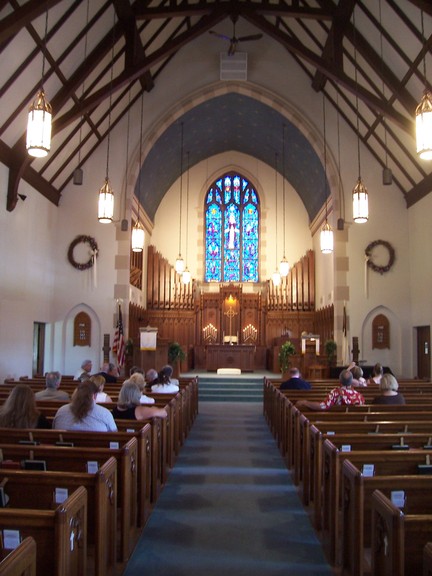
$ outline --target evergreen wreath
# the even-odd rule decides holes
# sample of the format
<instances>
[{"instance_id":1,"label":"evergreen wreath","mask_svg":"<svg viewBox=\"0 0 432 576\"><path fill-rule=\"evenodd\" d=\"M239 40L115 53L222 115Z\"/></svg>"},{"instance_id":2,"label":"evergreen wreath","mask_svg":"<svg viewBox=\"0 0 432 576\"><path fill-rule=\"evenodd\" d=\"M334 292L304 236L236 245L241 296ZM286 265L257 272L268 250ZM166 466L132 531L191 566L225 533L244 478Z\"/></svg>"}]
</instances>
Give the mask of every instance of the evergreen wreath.
<instances>
[{"instance_id":1,"label":"evergreen wreath","mask_svg":"<svg viewBox=\"0 0 432 576\"><path fill-rule=\"evenodd\" d=\"M79 270L86 270L92 267L94 263L94 259L98 256L98 246L94 238L86 235L79 235L72 241L69 247L67 256L70 263L73 267ZM77 262L74 257L74 250L76 246L81 243L88 243L92 251L90 258L87 262L81 263Z\"/></svg>"},{"instance_id":2,"label":"evergreen wreath","mask_svg":"<svg viewBox=\"0 0 432 576\"><path fill-rule=\"evenodd\" d=\"M367 265L373 270L381 274L388 272L393 265L395 261L395 250L389 242L382 240L377 240L370 243L366 248L365 253L367 257ZM382 246L386 248L388 252L388 263L384 266L379 266L374 263L372 259L372 252L376 246Z\"/></svg>"}]
</instances>

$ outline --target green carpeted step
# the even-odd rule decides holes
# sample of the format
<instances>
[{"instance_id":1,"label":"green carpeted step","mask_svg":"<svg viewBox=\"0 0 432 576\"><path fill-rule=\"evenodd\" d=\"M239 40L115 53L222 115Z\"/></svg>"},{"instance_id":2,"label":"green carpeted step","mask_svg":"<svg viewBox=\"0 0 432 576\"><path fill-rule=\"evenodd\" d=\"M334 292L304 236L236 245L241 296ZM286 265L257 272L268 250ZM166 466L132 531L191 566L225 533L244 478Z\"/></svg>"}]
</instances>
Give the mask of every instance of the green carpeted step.
<instances>
[{"instance_id":1,"label":"green carpeted step","mask_svg":"<svg viewBox=\"0 0 432 576\"><path fill-rule=\"evenodd\" d=\"M262 402L263 398L263 379L258 377L253 378L241 376L241 377L228 376L224 377L218 376L208 377L200 377L199 382L199 400L206 402L216 401L223 402Z\"/></svg>"}]
</instances>

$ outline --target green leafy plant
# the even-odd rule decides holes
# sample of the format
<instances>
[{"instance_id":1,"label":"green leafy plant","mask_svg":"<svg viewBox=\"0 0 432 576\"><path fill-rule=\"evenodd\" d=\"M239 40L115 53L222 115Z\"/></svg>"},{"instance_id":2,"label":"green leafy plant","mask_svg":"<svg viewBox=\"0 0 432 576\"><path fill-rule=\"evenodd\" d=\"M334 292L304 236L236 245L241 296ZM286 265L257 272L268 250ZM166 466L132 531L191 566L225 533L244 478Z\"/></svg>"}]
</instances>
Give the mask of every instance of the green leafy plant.
<instances>
[{"instance_id":1,"label":"green leafy plant","mask_svg":"<svg viewBox=\"0 0 432 576\"><path fill-rule=\"evenodd\" d=\"M329 365L333 364L336 358L337 347L337 343L333 340L330 339L325 342L324 347L328 362Z\"/></svg>"},{"instance_id":2,"label":"green leafy plant","mask_svg":"<svg viewBox=\"0 0 432 576\"><path fill-rule=\"evenodd\" d=\"M134 347L133 340L131 339L127 339L125 345L125 355L128 356L133 356Z\"/></svg>"},{"instance_id":3,"label":"green leafy plant","mask_svg":"<svg viewBox=\"0 0 432 576\"><path fill-rule=\"evenodd\" d=\"M168 351L168 361L171 365L181 361L185 360L186 356L185 352L183 350L178 342L173 342L169 344Z\"/></svg>"},{"instance_id":4,"label":"green leafy plant","mask_svg":"<svg viewBox=\"0 0 432 576\"><path fill-rule=\"evenodd\" d=\"M291 363L291 356L295 355L296 351L294 346L291 341L288 340L281 345L278 357L280 369L282 373L287 371Z\"/></svg>"}]
</instances>

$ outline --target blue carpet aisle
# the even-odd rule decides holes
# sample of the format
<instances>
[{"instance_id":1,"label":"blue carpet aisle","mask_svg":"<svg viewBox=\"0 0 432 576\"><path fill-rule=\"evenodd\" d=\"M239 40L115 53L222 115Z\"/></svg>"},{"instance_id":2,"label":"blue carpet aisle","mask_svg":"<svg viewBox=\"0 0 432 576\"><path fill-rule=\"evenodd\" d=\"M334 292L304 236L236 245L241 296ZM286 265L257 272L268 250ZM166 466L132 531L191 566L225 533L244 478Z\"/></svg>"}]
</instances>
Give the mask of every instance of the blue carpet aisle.
<instances>
[{"instance_id":1,"label":"blue carpet aisle","mask_svg":"<svg viewBox=\"0 0 432 576\"><path fill-rule=\"evenodd\" d=\"M262 414L262 403L201 403L198 417L130 561L123 576L214 576L224 574L235 576L316 576L332 575L332 571L325 561L320 544L313 530Z\"/></svg>"}]
</instances>

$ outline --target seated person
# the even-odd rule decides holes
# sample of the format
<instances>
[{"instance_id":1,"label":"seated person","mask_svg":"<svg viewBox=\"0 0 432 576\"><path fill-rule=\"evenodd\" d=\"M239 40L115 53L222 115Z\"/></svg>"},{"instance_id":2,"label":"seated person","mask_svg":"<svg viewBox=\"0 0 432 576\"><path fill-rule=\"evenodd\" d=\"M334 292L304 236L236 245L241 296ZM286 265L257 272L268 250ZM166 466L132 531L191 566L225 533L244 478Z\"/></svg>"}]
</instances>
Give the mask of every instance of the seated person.
<instances>
[{"instance_id":1,"label":"seated person","mask_svg":"<svg viewBox=\"0 0 432 576\"><path fill-rule=\"evenodd\" d=\"M127 379L123 384L119 394L117 406L112 411L114 418L119 419L140 420L140 421L155 417L166 418L168 414L164 408L158 408L145 406L140 404L141 391L137 384Z\"/></svg>"},{"instance_id":2,"label":"seated person","mask_svg":"<svg viewBox=\"0 0 432 576\"><path fill-rule=\"evenodd\" d=\"M118 369L113 363L104 363L101 370L102 371L97 374L104 377L106 383L117 383L118 378L119 374Z\"/></svg>"},{"instance_id":3,"label":"seated person","mask_svg":"<svg viewBox=\"0 0 432 576\"><path fill-rule=\"evenodd\" d=\"M152 390L151 389L152 386L158 383L158 375L157 371L153 368L150 368L145 374L145 385L148 390Z\"/></svg>"},{"instance_id":4,"label":"seated person","mask_svg":"<svg viewBox=\"0 0 432 576\"><path fill-rule=\"evenodd\" d=\"M372 385L377 384L379 385L384 372L383 369L382 365L380 363L376 363L373 368L372 371L371 375L368 381L368 383Z\"/></svg>"},{"instance_id":5,"label":"seated person","mask_svg":"<svg viewBox=\"0 0 432 576\"><path fill-rule=\"evenodd\" d=\"M363 405L365 402L364 397L356 390L352 388L353 376L351 370L345 369L340 374L339 378L340 386L332 389L325 400L321 402L316 402L305 400L300 400L295 404L299 408L307 407L311 410L327 410L333 406L342 405Z\"/></svg>"},{"instance_id":6,"label":"seated person","mask_svg":"<svg viewBox=\"0 0 432 576\"><path fill-rule=\"evenodd\" d=\"M136 383L140 389L141 393L140 404L155 404L155 399L144 394L146 384L144 375L140 372L136 372L130 376L129 381Z\"/></svg>"},{"instance_id":7,"label":"seated person","mask_svg":"<svg viewBox=\"0 0 432 576\"><path fill-rule=\"evenodd\" d=\"M382 376L380 383L380 390L381 394L373 399L372 404L379 404L381 405L386 404L391 404L400 405L405 404L405 399L403 395L398 392L398 383L396 379L393 375L387 373Z\"/></svg>"},{"instance_id":8,"label":"seated person","mask_svg":"<svg viewBox=\"0 0 432 576\"><path fill-rule=\"evenodd\" d=\"M290 378L280 384L280 390L289 390L289 389L293 390L298 389L296 390L302 389L307 390L311 389L311 384L301 378L301 375L299 369L295 367L289 369L289 374Z\"/></svg>"},{"instance_id":9,"label":"seated person","mask_svg":"<svg viewBox=\"0 0 432 576\"><path fill-rule=\"evenodd\" d=\"M100 374L92 376L89 380L97 386L96 403L111 403L112 401L111 397L108 394L104 392L104 387L106 382L104 376Z\"/></svg>"},{"instance_id":10,"label":"seated person","mask_svg":"<svg viewBox=\"0 0 432 576\"><path fill-rule=\"evenodd\" d=\"M348 370L352 371L353 377L352 386L355 387L366 387L367 383L364 377L363 376L363 371L361 367L355 364L355 362L353 362L348 366Z\"/></svg>"},{"instance_id":11,"label":"seated person","mask_svg":"<svg viewBox=\"0 0 432 576\"><path fill-rule=\"evenodd\" d=\"M92 365L92 361L89 359L87 359L82 362L81 367L75 374L74 379L76 381L80 380L80 381L90 377L91 373Z\"/></svg>"},{"instance_id":12,"label":"seated person","mask_svg":"<svg viewBox=\"0 0 432 576\"><path fill-rule=\"evenodd\" d=\"M16 384L12 390L4 403L0 408L0 427L11 428L28 428L51 429L51 423L37 408L34 394L31 388L26 384Z\"/></svg>"},{"instance_id":13,"label":"seated person","mask_svg":"<svg viewBox=\"0 0 432 576\"><path fill-rule=\"evenodd\" d=\"M179 383L177 379L173 379L171 378L173 370L170 365L165 365L158 374L157 383L150 388L153 393L175 393L179 391Z\"/></svg>"},{"instance_id":14,"label":"seated person","mask_svg":"<svg viewBox=\"0 0 432 576\"><path fill-rule=\"evenodd\" d=\"M54 418L53 425L53 429L91 431L117 431L117 427L110 411L106 408L96 403L96 397L98 390L95 383L88 380L79 383L72 396L71 403L61 406L58 410Z\"/></svg>"},{"instance_id":15,"label":"seated person","mask_svg":"<svg viewBox=\"0 0 432 576\"><path fill-rule=\"evenodd\" d=\"M131 376L135 373L139 373L144 374L144 371L141 367L137 366L132 366L130 370L130 376Z\"/></svg>"},{"instance_id":16,"label":"seated person","mask_svg":"<svg viewBox=\"0 0 432 576\"><path fill-rule=\"evenodd\" d=\"M65 391L59 390L61 382L61 376L60 372L54 371L56 372L48 372L46 375L45 389L39 391L35 393L36 400L51 400L68 401L70 398L69 394Z\"/></svg>"}]
</instances>

